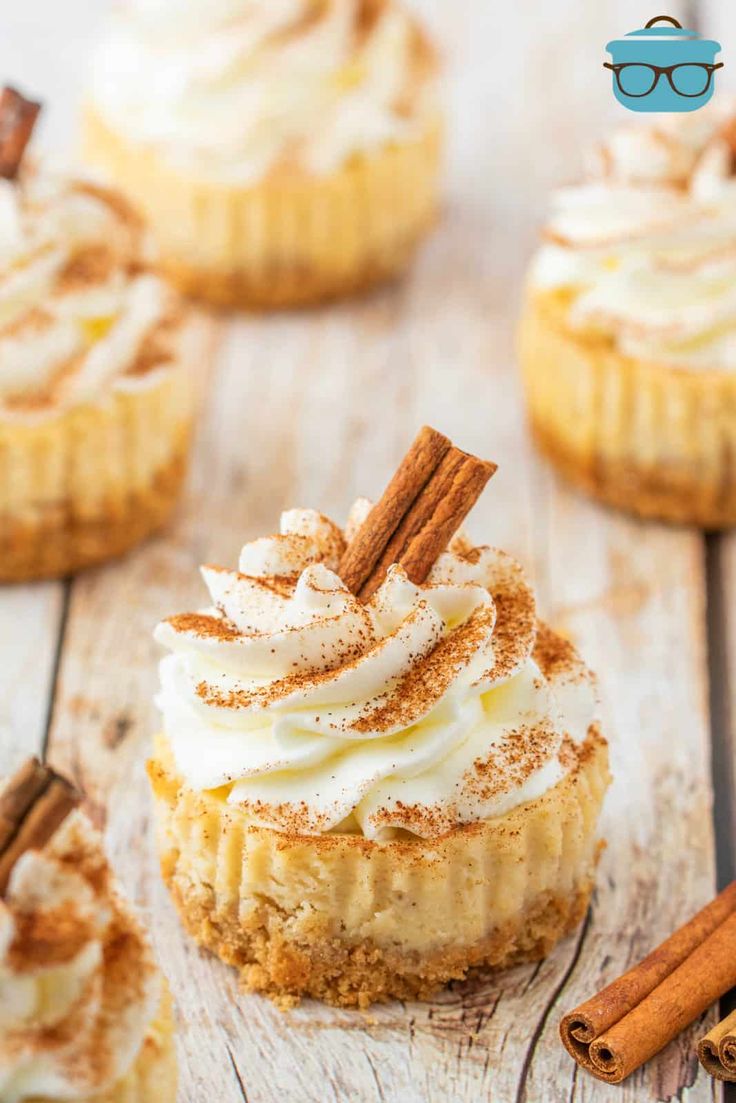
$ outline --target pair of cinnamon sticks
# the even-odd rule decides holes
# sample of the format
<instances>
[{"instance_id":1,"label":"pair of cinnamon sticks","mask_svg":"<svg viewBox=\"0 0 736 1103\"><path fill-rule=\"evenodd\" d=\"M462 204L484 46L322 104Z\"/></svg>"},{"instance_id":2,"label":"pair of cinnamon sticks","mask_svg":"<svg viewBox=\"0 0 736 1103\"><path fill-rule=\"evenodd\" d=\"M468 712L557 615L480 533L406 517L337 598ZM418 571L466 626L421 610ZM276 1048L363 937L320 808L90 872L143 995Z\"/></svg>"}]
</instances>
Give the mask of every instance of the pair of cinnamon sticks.
<instances>
[{"instance_id":1,"label":"pair of cinnamon sticks","mask_svg":"<svg viewBox=\"0 0 736 1103\"><path fill-rule=\"evenodd\" d=\"M657 1053L687 1026L736 984L736 884L735 880L711 902L637 965L594 997L563 1017L560 1026L561 1039L568 1051L581 1067L607 1083L619 1083ZM724 1056L736 1066L736 1048L727 1043ZM712 1058L712 1031L700 1045L708 1043L704 1052Z\"/></svg>"},{"instance_id":2,"label":"pair of cinnamon sticks","mask_svg":"<svg viewBox=\"0 0 736 1103\"><path fill-rule=\"evenodd\" d=\"M34 757L25 762L0 793L0 899L6 893L12 869L25 850L42 848L67 817L81 803L81 795L71 783L47 765L43 765Z\"/></svg>"}]
</instances>

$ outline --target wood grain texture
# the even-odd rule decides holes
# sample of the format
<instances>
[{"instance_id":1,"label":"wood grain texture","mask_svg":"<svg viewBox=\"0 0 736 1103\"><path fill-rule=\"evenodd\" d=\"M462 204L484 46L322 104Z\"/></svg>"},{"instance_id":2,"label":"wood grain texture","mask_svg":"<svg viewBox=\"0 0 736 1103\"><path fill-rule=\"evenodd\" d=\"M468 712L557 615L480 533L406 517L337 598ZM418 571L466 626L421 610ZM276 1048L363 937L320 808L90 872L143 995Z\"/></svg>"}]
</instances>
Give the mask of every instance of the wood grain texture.
<instances>
[{"instance_id":1,"label":"wood grain texture","mask_svg":"<svg viewBox=\"0 0 736 1103\"><path fill-rule=\"evenodd\" d=\"M27 754L41 754L44 747L50 700L53 687L67 596L67 584L54 582L12 587L0 587L0 772L12 771Z\"/></svg>"},{"instance_id":2,"label":"wood grain texture","mask_svg":"<svg viewBox=\"0 0 736 1103\"><path fill-rule=\"evenodd\" d=\"M712 895L715 881L708 738L703 543L697 535L640 524L601 510L568 492L529 452L514 361L513 328L525 265L551 183L577 174L581 146L620 113L601 68L604 42L649 18L635 0L539 5L527 0L500 9L484 0L416 0L440 36L450 71L450 166L445 217L408 281L358 302L311 313L221 321L217 374L200 431L187 501L174 529L118 564L83 575L71 586L50 731L50 758L87 786L90 812L106 829L111 852L127 888L144 910L178 1003L182 1103L363 1103L518 1103L611 1102L614 1090L578 1073L556 1038L558 1017L640 957ZM313 505L341 519L357 493L378 494L421 422L438 426L462 447L501 464L471 521L471 534L516 553L535 576L542 612L573 637L599 675L616 779L604 815L607 840L596 901L585 927L543 963L451 986L430 1004L390 1004L365 1014L306 1004L284 1015L262 999L238 995L233 972L198 952L182 933L157 873L143 760L157 720L153 703L157 656L150 632L160 616L201 604L204 592L195 568L203 561L235 562L242 542L275 528L281 507ZM0 592L0 630L9 641L20 609L30 602L26 659L0 674L4 688L30 676L33 690L10 714L6 743L41 730L59 627L59 588ZM693 1058L691 1031L614 1093L624 1103L676 1098L689 1103L721 1098Z\"/></svg>"}]
</instances>

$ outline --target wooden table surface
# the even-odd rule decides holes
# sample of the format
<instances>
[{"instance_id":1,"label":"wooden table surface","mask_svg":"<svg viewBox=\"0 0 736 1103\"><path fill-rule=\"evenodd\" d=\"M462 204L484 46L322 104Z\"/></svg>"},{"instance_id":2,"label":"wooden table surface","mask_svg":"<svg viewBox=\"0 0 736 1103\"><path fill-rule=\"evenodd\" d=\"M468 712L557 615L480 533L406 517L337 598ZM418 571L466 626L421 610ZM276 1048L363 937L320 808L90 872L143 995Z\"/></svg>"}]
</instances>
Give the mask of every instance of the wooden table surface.
<instances>
[{"instance_id":1,"label":"wooden table surface","mask_svg":"<svg viewBox=\"0 0 736 1103\"><path fill-rule=\"evenodd\" d=\"M600 68L605 41L642 24L652 13L633 0L547 4L516 0L501 13L487 0L415 0L441 37L447 66L448 168L444 217L407 281L356 303L308 313L202 320L214 364L185 503L173 528L123 561L68 581L0 589L0 768L13 768L28 751L44 752L83 785L126 888L144 911L177 1001L182 1103L276 1103L476 1101L499 1103L677 1099L690 1103L724 1097L695 1061L692 1041L715 1018L712 1012L619 1089L579 1074L557 1039L559 1016L640 958L733 876L736 539L639 523L599 508L566 489L532 454L526 436L512 340L523 274L552 183L577 175L583 145L622 113ZM534 576L544 616L571 635L599 675L615 776L602 824L607 843L592 911L581 929L541 964L448 987L433 1003L384 1005L365 1015L309 1003L283 1014L264 999L239 995L233 971L200 953L182 933L158 876L143 760L158 719L152 703L158 654L150 635L158 618L203 602L196 566L205 560L234 564L242 542L276 528L282 507L312 505L341 520L356 494L377 495L420 423L427 421L501 466L471 521L472 534L516 553ZM84 52L101 6L93 0L27 1L0 15L0 72L45 95L49 104L42 140L56 152L68 141L81 85ZM723 3L669 6L736 41L736 21Z\"/></svg>"}]
</instances>

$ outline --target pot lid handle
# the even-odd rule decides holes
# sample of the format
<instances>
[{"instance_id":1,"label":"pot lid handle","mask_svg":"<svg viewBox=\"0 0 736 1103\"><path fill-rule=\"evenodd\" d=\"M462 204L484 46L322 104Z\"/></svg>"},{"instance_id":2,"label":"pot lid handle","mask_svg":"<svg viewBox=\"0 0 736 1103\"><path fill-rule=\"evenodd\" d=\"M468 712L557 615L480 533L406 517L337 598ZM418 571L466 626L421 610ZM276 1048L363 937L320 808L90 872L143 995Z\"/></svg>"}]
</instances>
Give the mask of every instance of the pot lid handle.
<instances>
[{"instance_id":1,"label":"pot lid handle","mask_svg":"<svg viewBox=\"0 0 736 1103\"><path fill-rule=\"evenodd\" d=\"M659 22L666 21L670 23L675 27L682 30L682 24L676 19L667 15L662 15L651 19L645 24L645 29L649 29L655 24Z\"/></svg>"}]
</instances>

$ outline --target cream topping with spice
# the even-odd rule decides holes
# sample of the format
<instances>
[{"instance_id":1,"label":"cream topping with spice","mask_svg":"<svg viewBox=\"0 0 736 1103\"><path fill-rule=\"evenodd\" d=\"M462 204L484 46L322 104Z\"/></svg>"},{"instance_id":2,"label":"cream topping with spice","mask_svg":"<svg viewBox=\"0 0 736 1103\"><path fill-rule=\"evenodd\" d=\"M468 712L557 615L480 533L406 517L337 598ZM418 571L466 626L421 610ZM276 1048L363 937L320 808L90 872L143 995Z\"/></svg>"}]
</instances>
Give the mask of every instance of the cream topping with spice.
<instances>
[{"instance_id":1,"label":"cream topping with spice","mask_svg":"<svg viewBox=\"0 0 736 1103\"><path fill-rule=\"evenodd\" d=\"M333 172L352 155L416 136L433 110L433 52L410 16L392 0L173 0L127 0L118 11L96 53L92 83L92 105L116 131L161 150L170 162L196 174L245 182L257 180L280 167L296 165L316 174Z\"/></svg>"},{"instance_id":2,"label":"cream topping with spice","mask_svg":"<svg viewBox=\"0 0 736 1103\"><path fill-rule=\"evenodd\" d=\"M111 387L143 386L152 369L165 366L173 357L176 303L172 293L152 268L149 246L140 221L118 194L81 180L70 180L30 170L18 182L0 181L0 414L25 416L48 412L94 400Z\"/></svg>"},{"instance_id":3,"label":"cream topping with spice","mask_svg":"<svg viewBox=\"0 0 736 1103\"><path fill-rule=\"evenodd\" d=\"M336 572L341 553L367 506L358 502L344 533L327 518L309 509L283 513L280 533L245 545L237 571L211 567L202 568L213 606L202 612L175 616L158 626L155 637L172 652L162 661L159 703L178 768L188 785L199 791L227 786L227 801L242 806L255 821L281 830L316 834L336 830L359 831L371 838L390 837L399 828L427 838L456 826L500 813L555 786L566 770L565 741L582 742L595 718L595 694L591 677L571 648L564 651L565 661L539 660L534 596L517 562L495 548L474 547L459 535L436 562L425 585L415 586L397 565L365 605L348 591Z\"/></svg>"},{"instance_id":4,"label":"cream topping with spice","mask_svg":"<svg viewBox=\"0 0 736 1103\"><path fill-rule=\"evenodd\" d=\"M608 336L624 355L693 370L736 370L736 186L733 140L736 111L734 102L720 99L697 113L656 117L653 122L623 124L596 153L586 181L557 191L542 245L531 272L531 287L542 290L560 289L570 293L568 321L573 330Z\"/></svg>"},{"instance_id":5,"label":"cream topping with spice","mask_svg":"<svg viewBox=\"0 0 736 1103\"><path fill-rule=\"evenodd\" d=\"M14 866L5 900L0 900L0 1099L5 1103L16 1103L37 1098L80 1101L107 1090L128 1072L140 1052L147 1028L156 1015L160 998L160 979L146 934L117 889L103 852L100 839L82 813L73 813L41 851L27 851Z\"/></svg>"}]
</instances>

